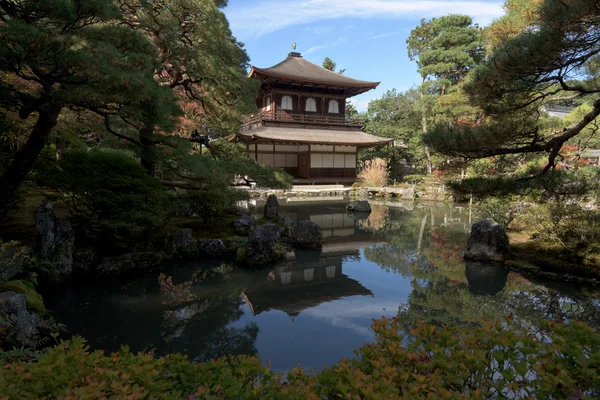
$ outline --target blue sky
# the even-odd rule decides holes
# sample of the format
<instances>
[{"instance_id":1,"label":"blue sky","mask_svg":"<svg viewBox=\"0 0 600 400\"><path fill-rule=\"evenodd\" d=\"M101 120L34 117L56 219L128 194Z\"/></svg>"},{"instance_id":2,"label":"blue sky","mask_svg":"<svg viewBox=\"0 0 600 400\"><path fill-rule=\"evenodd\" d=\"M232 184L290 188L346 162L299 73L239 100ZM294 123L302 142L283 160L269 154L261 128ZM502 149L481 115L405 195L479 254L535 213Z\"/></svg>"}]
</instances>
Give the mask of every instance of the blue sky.
<instances>
[{"instance_id":1,"label":"blue sky","mask_svg":"<svg viewBox=\"0 0 600 400\"><path fill-rule=\"evenodd\" d=\"M416 64L408 59L405 42L411 30L419 24L420 19L456 13L471 15L476 22L483 26L503 15L503 1L493 0L296 0L230 0L225 11L235 36L245 44L253 66L269 67L283 60L291 50L292 43L297 42L297 49L306 59L320 65L327 55L337 63L338 69L346 69L345 75L358 79L382 82L377 89L355 97L353 101L360 111L365 111L369 101L379 97L388 90L395 88L401 92L419 83L419 76L416 72Z\"/></svg>"}]
</instances>

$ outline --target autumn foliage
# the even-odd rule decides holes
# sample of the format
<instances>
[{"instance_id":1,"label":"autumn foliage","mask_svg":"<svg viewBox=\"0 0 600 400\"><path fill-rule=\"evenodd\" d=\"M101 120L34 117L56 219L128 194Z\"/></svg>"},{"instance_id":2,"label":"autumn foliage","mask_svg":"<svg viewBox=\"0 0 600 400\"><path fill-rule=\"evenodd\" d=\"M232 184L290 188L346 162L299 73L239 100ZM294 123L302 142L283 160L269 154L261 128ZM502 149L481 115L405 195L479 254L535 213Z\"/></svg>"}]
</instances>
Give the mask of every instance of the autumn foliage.
<instances>
[{"instance_id":1,"label":"autumn foliage","mask_svg":"<svg viewBox=\"0 0 600 400\"><path fill-rule=\"evenodd\" d=\"M39 357L38 362L19 362L7 365L0 377L0 398L108 398L116 396L133 399L151 398L164 399L180 398L195 399L233 398L244 399L321 399L328 398L367 399L484 398L497 397L520 398L596 398L600 393L600 334L584 324L543 323L539 332L535 333L516 327L510 318L504 322L462 326L434 326L419 322L407 327L398 319L382 319L373 323L376 341L361 348L353 359L345 359L315 375L308 374L300 368L288 371L286 378L264 366L258 357L240 356L195 364L179 354L156 358L149 354L133 354L125 347L118 353L105 355L100 351L90 352L83 339L77 338L60 344Z\"/></svg>"}]
</instances>

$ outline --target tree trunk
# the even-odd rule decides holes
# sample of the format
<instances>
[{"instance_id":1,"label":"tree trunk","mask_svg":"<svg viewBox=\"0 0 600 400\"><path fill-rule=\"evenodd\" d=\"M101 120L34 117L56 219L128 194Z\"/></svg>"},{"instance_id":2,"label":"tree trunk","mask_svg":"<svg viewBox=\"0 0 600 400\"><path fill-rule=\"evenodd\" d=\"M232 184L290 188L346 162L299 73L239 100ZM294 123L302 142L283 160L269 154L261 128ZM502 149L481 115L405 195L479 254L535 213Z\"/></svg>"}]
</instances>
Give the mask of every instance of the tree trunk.
<instances>
[{"instance_id":1,"label":"tree trunk","mask_svg":"<svg viewBox=\"0 0 600 400\"><path fill-rule=\"evenodd\" d=\"M38 111L38 119L26 143L23 147L16 155L8 168L0 178L0 209L6 208L14 197L17 190L28 174L43 148L47 144L51 131L57 123L57 119L62 109L62 106L56 106L44 105Z\"/></svg>"},{"instance_id":2,"label":"tree trunk","mask_svg":"<svg viewBox=\"0 0 600 400\"><path fill-rule=\"evenodd\" d=\"M154 130L153 126L149 126L145 125L140 129L139 136L139 140L142 145L140 156L142 165L152 177L156 175L156 166L153 149L155 142L153 138L154 134Z\"/></svg>"},{"instance_id":3,"label":"tree trunk","mask_svg":"<svg viewBox=\"0 0 600 400\"><path fill-rule=\"evenodd\" d=\"M424 145L424 149L426 160L426 171L428 175L432 173L432 166L429 149L427 145ZM427 120L426 109L423 101L422 108L422 127L423 135L427 134ZM423 86L425 81L425 77L423 77L421 87L421 99L425 99L424 98Z\"/></svg>"}]
</instances>

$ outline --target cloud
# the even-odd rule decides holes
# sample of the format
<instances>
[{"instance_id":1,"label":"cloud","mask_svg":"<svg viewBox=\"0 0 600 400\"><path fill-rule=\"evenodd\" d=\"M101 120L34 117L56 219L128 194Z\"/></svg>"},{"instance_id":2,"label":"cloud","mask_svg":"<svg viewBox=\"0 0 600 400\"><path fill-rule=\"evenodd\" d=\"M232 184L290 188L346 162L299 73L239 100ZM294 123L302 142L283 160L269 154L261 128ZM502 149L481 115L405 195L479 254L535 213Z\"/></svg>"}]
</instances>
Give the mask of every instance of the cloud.
<instances>
[{"instance_id":1,"label":"cloud","mask_svg":"<svg viewBox=\"0 0 600 400\"><path fill-rule=\"evenodd\" d=\"M307 27L306 30L307 31L316 35L322 35L331 32L334 28L331 26L315 26L313 27Z\"/></svg>"},{"instance_id":2,"label":"cloud","mask_svg":"<svg viewBox=\"0 0 600 400\"><path fill-rule=\"evenodd\" d=\"M302 53L305 55L307 55L312 53L325 47L327 47L324 45L319 45L311 47L310 48Z\"/></svg>"},{"instance_id":3,"label":"cloud","mask_svg":"<svg viewBox=\"0 0 600 400\"><path fill-rule=\"evenodd\" d=\"M343 44L347 42L349 38L348 36L342 36L337 38L334 42L321 45L318 45L311 47L307 50L302 53L306 56L316 51L320 50L324 48L336 46Z\"/></svg>"},{"instance_id":4,"label":"cloud","mask_svg":"<svg viewBox=\"0 0 600 400\"><path fill-rule=\"evenodd\" d=\"M226 11L233 30L237 35L257 37L296 25L346 17L367 18L380 17L401 18L430 17L454 13L458 13L470 15L480 24L485 25L504 14L503 1L465 0L331 0L259 0L255 2L246 1L237 6L230 6Z\"/></svg>"},{"instance_id":5,"label":"cloud","mask_svg":"<svg viewBox=\"0 0 600 400\"><path fill-rule=\"evenodd\" d=\"M392 36L400 34L405 33L405 31L397 31L393 32L390 32L371 36L358 42L359 43L360 43L372 40L389 36Z\"/></svg>"}]
</instances>

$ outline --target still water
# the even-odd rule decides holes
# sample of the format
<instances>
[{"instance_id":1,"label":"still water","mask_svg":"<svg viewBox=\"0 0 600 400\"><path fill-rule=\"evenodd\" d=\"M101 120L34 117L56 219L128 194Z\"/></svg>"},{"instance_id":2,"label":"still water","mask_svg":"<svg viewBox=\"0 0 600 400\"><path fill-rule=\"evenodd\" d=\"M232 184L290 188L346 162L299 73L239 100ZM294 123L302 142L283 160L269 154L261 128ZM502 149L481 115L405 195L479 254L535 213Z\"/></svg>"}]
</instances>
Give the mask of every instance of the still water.
<instances>
[{"instance_id":1,"label":"still water","mask_svg":"<svg viewBox=\"0 0 600 400\"><path fill-rule=\"evenodd\" d=\"M281 212L294 220L309 219L321 225L324 237L323 252L300 251L290 254L285 262L258 270L244 270L219 262L180 262L162 271L133 279L119 279L66 286L45 299L58 321L67 325L69 333L84 336L93 348L114 351L126 344L133 351L154 350L157 355L180 352L198 361L229 354L257 354L271 363L273 369L286 370L300 364L307 369L318 370L352 354L353 350L374 338L370 327L373 318L401 315L420 318L436 323L450 323L475 319L495 320L510 314L526 323L534 323L539 318L562 320L583 320L598 328L600 324L600 303L598 295L580 288L549 282L534 282L498 266L463 262L462 255L473 217L467 209L453 206L404 203L373 203L373 211L367 219L356 220L345 214L345 200L283 203ZM250 204L248 212L262 215L260 205Z\"/></svg>"}]
</instances>

